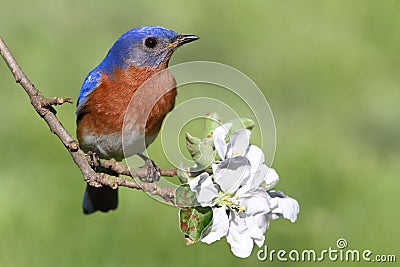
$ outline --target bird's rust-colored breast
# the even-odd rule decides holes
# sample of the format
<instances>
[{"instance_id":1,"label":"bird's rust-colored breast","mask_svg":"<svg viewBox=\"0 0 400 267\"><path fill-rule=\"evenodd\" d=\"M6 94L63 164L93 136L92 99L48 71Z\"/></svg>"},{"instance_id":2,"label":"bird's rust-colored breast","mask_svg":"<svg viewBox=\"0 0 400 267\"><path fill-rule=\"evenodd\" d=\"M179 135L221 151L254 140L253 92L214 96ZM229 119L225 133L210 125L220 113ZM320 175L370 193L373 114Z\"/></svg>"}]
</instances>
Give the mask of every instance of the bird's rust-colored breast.
<instances>
[{"instance_id":1,"label":"bird's rust-colored breast","mask_svg":"<svg viewBox=\"0 0 400 267\"><path fill-rule=\"evenodd\" d=\"M110 75L102 74L101 81L98 87L89 96L85 105L78 115L78 126L77 131L78 139L82 140L83 136L88 134L103 135L111 134L121 132L122 129L144 133L151 138L157 135L161 127L163 119L166 115L174 106L176 95L176 83L174 78L167 70L155 69L148 67L144 68L128 67L129 68L119 69Z\"/></svg>"}]
</instances>

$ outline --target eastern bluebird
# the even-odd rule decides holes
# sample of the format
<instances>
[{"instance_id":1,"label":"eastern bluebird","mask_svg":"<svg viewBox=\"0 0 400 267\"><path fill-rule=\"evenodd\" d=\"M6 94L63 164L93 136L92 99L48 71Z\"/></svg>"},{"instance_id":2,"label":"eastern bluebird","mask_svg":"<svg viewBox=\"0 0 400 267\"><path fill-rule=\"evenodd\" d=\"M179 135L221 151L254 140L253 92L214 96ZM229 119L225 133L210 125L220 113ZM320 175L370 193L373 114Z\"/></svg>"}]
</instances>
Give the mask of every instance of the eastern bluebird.
<instances>
[{"instance_id":1,"label":"eastern bluebird","mask_svg":"<svg viewBox=\"0 0 400 267\"><path fill-rule=\"evenodd\" d=\"M182 35L168 29L157 26L147 26L132 29L124 33L114 44L102 62L89 73L84 81L79 94L76 111L77 121L77 136L81 149L86 152L93 152L106 159L122 160L126 156L137 154L143 157L142 153L145 149L156 137L161 127L162 121L166 115L174 106L176 94L176 82L172 75L164 71L165 75L153 84L148 86L139 94L139 88L152 77L168 67L169 60L174 51L181 45L197 40L199 37L195 35ZM117 208L118 202L118 190L107 187L98 188L87 185L83 200L82 206L84 214L90 214L98 210L105 212ZM157 93L157 86L169 88L154 101L149 101L150 97ZM144 145L139 145L142 140ZM148 158L146 163L151 162Z\"/></svg>"}]
</instances>

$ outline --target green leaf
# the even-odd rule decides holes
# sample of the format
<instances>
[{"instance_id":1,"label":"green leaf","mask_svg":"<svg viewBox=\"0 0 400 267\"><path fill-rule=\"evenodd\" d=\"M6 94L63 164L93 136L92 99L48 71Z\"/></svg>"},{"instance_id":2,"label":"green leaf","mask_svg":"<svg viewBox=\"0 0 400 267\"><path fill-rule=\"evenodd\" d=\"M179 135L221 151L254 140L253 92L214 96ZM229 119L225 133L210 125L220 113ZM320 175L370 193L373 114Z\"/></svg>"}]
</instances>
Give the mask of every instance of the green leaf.
<instances>
[{"instance_id":1,"label":"green leaf","mask_svg":"<svg viewBox=\"0 0 400 267\"><path fill-rule=\"evenodd\" d=\"M200 237L201 237L203 232L210 224L213 216L213 212L211 207L196 207L194 208L186 208L180 209L179 213L180 223L180 228L183 233L191 240L195 242L199 241Z\"/></svg>"},{"instance_id":2,"label":"green leaf","mask_svg":"<svg viewBox=\"0 0 400 267\"><path fill-rule=\"evenodd\" d=\"M178 169L177 174L178 177L181 183L188 183L188 182L190 178L188 171L190 170L184 170L181 165Z\"/></svg>"},{"instance_id":3,"label":"green leaf","mask_svg":"<svg viewBox=\"0 0 400 267\"><path fill-rule=\"evenodd\" d=\"M227 136L229 138L231 134L235 131L239 129L243 129L243 128L251 130L255 125L255 123L253 120L246 118L238 118L231 121L230 121L232 124L232 126L229 131Z\"/></svg>"},{"instance_id":4,"label":"green leaf","mask_svg":"<svg viewBox=\"0 0 400 267\"><path fill-rule=\"evenodd\" d=\"M191 136L188 132L186 135L186 145L189 152L192 158L198 166L203 167L207 167L211 165L214 160L216 152L215 153L214 147L213 140L209 138L201 139Z\"/></svg>"},{"instance_id":5,"label":"green leaf","mask_svg":"<svg viewBox=\"0 0 400 267\"><path fill-rule=\"evenodd\" d=\"M201 139L193 136L188 133L186 133L186 145L188 150L192 157L194 157L192 156L197 154L195 153L199 153L199 151L198 147L200 143Z\"/></svg>"},{"instance_id":6,"label":"green leaf","mask_svg":"<svg viewBox=\"0 0 400 267\"><path fill-rule=\"evenodd\" d=\"M195 207L200 205L197 200L194 192L190 190L189 184L182 184L176 188L174 193L176 206L181 207L179 208L190 207Z\"/></svg>"},{"instance_id":7,"label":"green leaf","mask_svg":"<svg viewBox=\"0 0 400 267\"><path fill-rule=\"evenodd\" d=\"M221 125L221 118L215 113L210 113L206 115L208 116L207 117L204 123L204 137L207 138L212 138L212 135L214 131L217 127Z\"/></svg>"}]
</instances>

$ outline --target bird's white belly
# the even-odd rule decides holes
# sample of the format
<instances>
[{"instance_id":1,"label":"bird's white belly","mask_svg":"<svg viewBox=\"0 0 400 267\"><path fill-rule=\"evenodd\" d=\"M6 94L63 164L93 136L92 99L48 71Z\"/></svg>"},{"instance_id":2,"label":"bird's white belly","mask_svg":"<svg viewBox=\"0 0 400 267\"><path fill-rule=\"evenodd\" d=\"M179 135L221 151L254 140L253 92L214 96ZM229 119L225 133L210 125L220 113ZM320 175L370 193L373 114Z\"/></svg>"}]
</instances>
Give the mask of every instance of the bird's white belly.
<instances>
[{"instance_id":1,"label":"bird's white belly","mask_svg":"<svg viewBox=\"0 0 400 267\"><path fill-rule=\"evenodd\" d=\"M133 131L124 134L124 135L115 133L108 135L85 135L81 143L82 148L87 151L91 151L97 153L102 158L108 159L113 158L120 160L124 158L129 157L135 154L141 153L145 151L146 147L145 139L143 135Z\"/></svg>"}]
</instances>

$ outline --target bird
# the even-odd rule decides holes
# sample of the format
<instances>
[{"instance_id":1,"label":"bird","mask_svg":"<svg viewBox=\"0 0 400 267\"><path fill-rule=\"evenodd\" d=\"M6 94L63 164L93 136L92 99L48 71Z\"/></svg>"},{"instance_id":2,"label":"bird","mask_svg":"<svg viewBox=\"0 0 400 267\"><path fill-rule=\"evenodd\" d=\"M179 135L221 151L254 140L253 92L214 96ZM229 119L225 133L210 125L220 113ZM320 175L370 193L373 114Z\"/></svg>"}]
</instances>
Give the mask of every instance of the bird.
<instances>
[{"instance_id":1,"label":"bird","mask_svg":"<svg viewBox=\"0 0 400 267\"><path fill-rule=\"evenodd\" d=\"M160 26L143 26L128 30L117 39L99 65L89 72L84 80L79 93L76 110L77 136L80 148L86 153L92 153L101 158L121 161L125 158L136 154L144 159L149 171L145 182L153 182L159 179L159 170L152 161L142 154L148 145L152 143L159 133L164 117L173 109L177 93L175 79L167 70L169 61L175 50L185 44L199 39L198 35L184 35ZM113 189L109 187L95 187L87 184L82 203L83 214L91 214L97 211L106 212L116 209L118 205L118 189Z\"/></svg>"}]
</instances>

